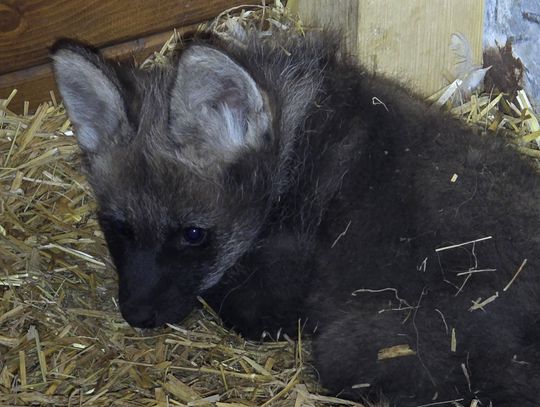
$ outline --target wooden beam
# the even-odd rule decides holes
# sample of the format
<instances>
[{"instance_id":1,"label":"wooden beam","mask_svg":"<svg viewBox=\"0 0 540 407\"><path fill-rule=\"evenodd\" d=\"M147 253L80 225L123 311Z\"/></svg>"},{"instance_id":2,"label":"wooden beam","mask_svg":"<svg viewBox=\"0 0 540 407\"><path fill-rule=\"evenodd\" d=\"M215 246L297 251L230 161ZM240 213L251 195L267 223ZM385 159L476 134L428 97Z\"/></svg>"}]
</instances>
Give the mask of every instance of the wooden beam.
<instances>
[{"instance_id":1,"label":"wooden beam","mask_svg":"<svg viewBox=\"0 0 540 407\"><path fill-rule=\"evenodd\" d=\"M358 48L358 39L356 34L358 27L358 0L289 0L287 6L291 12L299 15L305 27L315 29L325 27L340 30L344 36L346 45L348 51L355 55Z\"/></svg>"},{"instance_id":2,"label":"wooden beam","mask_svg":"<svg viewBox=\"0 0 540 407\"><path fill-rule=\"evenodd\" d=\"M0 0L0 99L6 99L15 88L19 91L8 107L18 113L23 111L23 101L30 101L30 111L35 110L40 103L50 100L50 90L58 95L48 58L49 47L59 38L72 38L88 43L101 49L107 57L120 59L131 58L140 63L154 51L158 50L172 34L172 28L179 28L183 32L194 31L198 25L213 18L223 11L236 6L244 5L261 4L261 0L161 0L157 1L137 0ZM272 0L267 0L266 4L271 4Z\"/></svg>"},{"instance_id":3,"label":"wooden beam","mask_svg":"<svg viewBox=\"0 0 540 407\"><path fill-rule=\"evenodd\" d=\"M9 104L9 108L17 113L21 113L23 109L24 101L30 102L30 112L35 111L38 105L46 101L50 100L50 92L52 91L58 96L59 94L54 80L51 63L48 63L13 72L0 76L0 99L4 99L8 97L13 89L17 89L17 94ZM158 51L169 38L173 35L173 31L167 31L135 40L129 41L103 48L102 52L106 57L121 60L132 59L136 64L140 64L150 55L155 51ZM198 25L193 25L177 30L180 34L188 35L189 32L194 32Z\"/></svg>"},{"instance_id":4,"label":"wooden beam","mask_svg":"<svg viewBox=\"0 0 540 407\"><path fill-rule=\"evenodd\" d=\"M190 25L208 20L229 8L243 4L260 4L260 0L210 0L206 1L178 0L161 0L157 1L137 0L5 0L0 3L0 74L22 69L47 62L48 49L57 38L64 37L76 39L101 47L165 31L172 28Z\"/></svg>"},{"instance_id":5,"label":"wooden beam","mask_svg":"<svg viewBox=\"0 0 540 407\"><path fill-rule=\"evenodd\" d=\"M307 26L333 26L344 33L350 53L357 56L361 64L370 71L381 73L396 78L427 97L446 85L454 69L454 60L449 46L451 33L460 32L468 39L473 54L473 63L481 65L484 0L410 0L406 1L386 0L293 0L288 4L292 11L296 11Z\"/></svg>"},{"instance_id":6,"label":"wooden beam","mask_svg":"<svg viewBox=\"0 0 540 407\"><path fill-rule=\"evenodd\" d=\"M429 96L448 84L448 75L453 73L455 62L449 45L452 33L461 32L468 40L475 64L482 64L482 43L484 0L413 0L401 2L390 0L361 0L359 4L358 55L363 64L370 70L380 72L398 78L424 95Z\"/></svg>"}]
</instances>

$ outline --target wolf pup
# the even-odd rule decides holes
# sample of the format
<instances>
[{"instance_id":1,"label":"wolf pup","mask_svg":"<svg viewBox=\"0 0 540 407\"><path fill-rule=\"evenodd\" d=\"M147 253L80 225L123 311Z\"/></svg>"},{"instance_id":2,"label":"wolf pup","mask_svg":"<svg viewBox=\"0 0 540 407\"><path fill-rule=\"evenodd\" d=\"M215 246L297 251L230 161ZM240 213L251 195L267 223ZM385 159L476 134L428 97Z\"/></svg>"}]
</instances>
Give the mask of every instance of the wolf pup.
<instances>
[{"instance_id":1,"label":"wolf pup","mask_svg":"<svg viewBox=\"0 0 540 407\"><path fill-rule=\"evenodd\" d=\"M176 55L171 64L145 71L107 61L91 49L72 42L59 42L53 50L54 68L60 92L75 128L83 157L83 166L99 205L98 216L119 276L119 298L122 315L134 327L150 328L181 321L195 307L197 295L206 298L228 324L247 336L259 338L263 331L296 333L299 318L314 342L314 362L324 387L354 400L384 395L397 407L454 401L463 405L537 406L540 387L540 180L534 169L496 135L477 135L447 115L432 110L397 84L368 74L337 52L340 44L327 33L303 37L276 35L263 39L252 32L241 42L211 38L192 42Z\"/></svg>"}]
</instances>

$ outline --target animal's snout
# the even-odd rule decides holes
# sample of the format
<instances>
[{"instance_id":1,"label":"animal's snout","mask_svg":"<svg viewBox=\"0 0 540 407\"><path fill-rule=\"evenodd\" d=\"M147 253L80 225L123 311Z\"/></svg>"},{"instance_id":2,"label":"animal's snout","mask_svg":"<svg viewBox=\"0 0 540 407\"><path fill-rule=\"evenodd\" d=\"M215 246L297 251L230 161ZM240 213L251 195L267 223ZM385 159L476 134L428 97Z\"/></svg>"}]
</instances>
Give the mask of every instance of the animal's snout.
<instances>
[{"instance_id":1,"label":"animal's snout","mask_svg":"<svg viewBox=\"0 0 540 407\"><path fill-rule=\"evenodd\" d=\"M154 328L159 325L159 321L158 312L153 306L145 304L135 304L129 302L121 306L121 311L124 318L131 326L139 328Z\"/></svg>"},{"instance_id":2,"label":"animal's snout","mask_svg":"<svg viewBox=\"0 0 540 407\"><path fill-rule=\"evenodd\" d=\"M196 287L200 286L200 281L187 273L182 279L181 268L178 264L167 264L157 249L141 250L137 249L122 253L121 260L116 262L119 276L119 300L121 313L127 322L132 326L140 328L153 328L162 326L168 323L177 323L182 321L192 310L196 304Z\"/></svg>"},{"instance_id":3,"label":"animal's snout","mask_svg":"<svg viewBox=\"0 0 540 407\"><path fill-rule=\"evenodd\" d=\"M119 296L120 308L123 317L131 326L139 328L156 328L164 325L168 323L179 323L191 312L196 304L196 297L191 293L180 289L173 284L166 288L161 286L155 287L145 287L145 290L135 290L127 288L128 284L123 284L121 279Z\"/></svg>"}]
</instances>

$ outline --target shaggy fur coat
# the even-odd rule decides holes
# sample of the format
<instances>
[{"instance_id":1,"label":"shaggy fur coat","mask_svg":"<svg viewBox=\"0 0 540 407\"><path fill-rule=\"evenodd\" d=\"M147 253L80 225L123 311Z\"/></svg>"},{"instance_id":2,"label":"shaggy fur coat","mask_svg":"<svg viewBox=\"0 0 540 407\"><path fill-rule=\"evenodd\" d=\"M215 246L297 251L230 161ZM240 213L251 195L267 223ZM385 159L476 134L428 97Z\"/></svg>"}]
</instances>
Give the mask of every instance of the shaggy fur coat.
<instances>
[{"instance_id":1,"label":"shaggy fur coat","mask_svg":"<svg viewBox=\"0 0 540 407\"><path fill-rule=\"evenodd\" d=\"M207 298L227 324L249 337L260 338L262 331L296 333L298 320L314 342L314 363L323 385L333 393L359 400L377 398L382 392L394 406L411 406L455 400L467 406L476 398L482 405L536 407L540 390L540 188L537 172L497 135L477 135L449 116L433 110L396 83L370 74L341 55L338 43L329 34L285 38L279 35L264 39L252 33L240 41L225 41L212 37L194 42L176 55L170 65L142 71L107 61L88 47L64 41L56 45L53 56L57 82L83 151L84 168L99 205L99 218L119 275L119 297L122 314L131 325L147 328L180 321L195 307L197 295Z\"/></svg>"}]
</instances>

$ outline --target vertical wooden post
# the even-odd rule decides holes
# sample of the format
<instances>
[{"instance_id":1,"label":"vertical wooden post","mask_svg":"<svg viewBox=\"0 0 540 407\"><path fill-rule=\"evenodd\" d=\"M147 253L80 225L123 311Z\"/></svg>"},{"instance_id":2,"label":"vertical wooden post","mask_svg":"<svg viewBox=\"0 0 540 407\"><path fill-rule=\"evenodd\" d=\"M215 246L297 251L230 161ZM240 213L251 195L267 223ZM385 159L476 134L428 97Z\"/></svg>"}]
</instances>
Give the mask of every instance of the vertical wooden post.
<instances>
[{"instance_id":1,"label":"vertical wooden post","mask_svg":"<svg viewBox=\"0 0 540 407\"><path fill-rule=\"evenodd\" d=\"M339 29L346 31L346 41L352 54L357 55L361 63L369 70L378 72L394 77L410 86L424 95L430 95L448 83L454 68L454 62L449 45L451 33L458 32L464 34L470 44L474 64L481 64L484 0L409 0L405 1L387 0L293 0L290 5L293 12L297 12L307 26L321 26L330 23Z\"/></svg>"},{"instance_id":2,"label":"vertical wooden post","mask_svg":"<svg viewBox=\"0 0 540 407\"><path fill-rule=\"evenodd\" d=\"M292 12L298 14L305 25L309 28L315 28L332 27L341 31L344 35L347 49L355 56L358 48L358 37L357 33L358 27L358 0L289 0L287 6Z\"/></svg>"}]
</instances>

